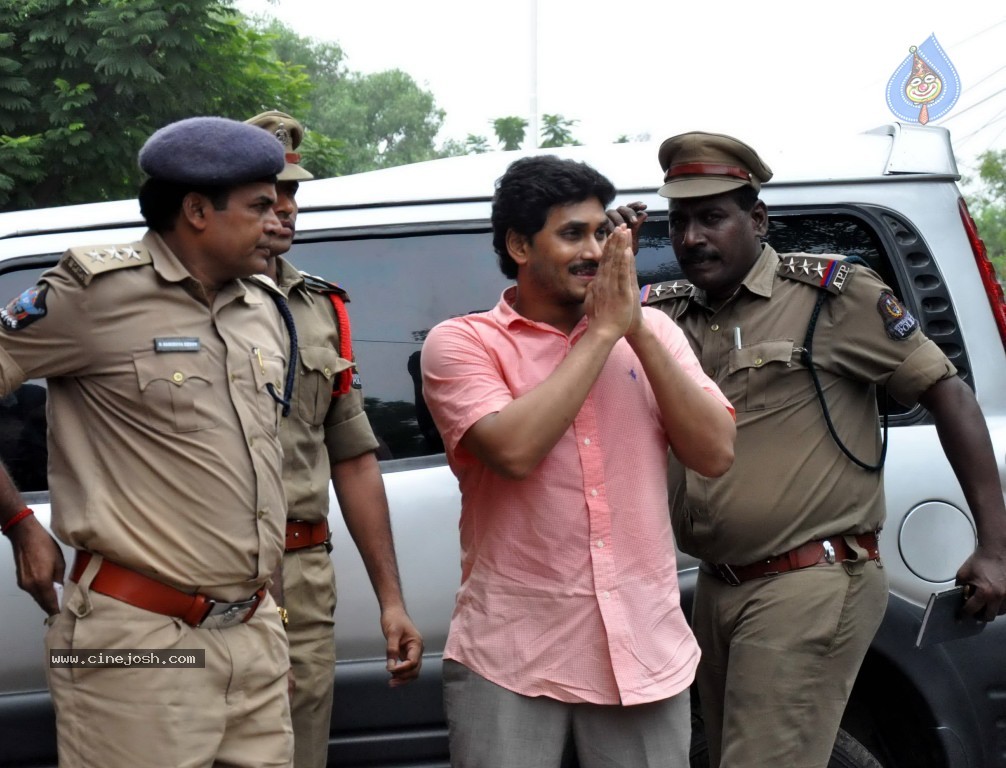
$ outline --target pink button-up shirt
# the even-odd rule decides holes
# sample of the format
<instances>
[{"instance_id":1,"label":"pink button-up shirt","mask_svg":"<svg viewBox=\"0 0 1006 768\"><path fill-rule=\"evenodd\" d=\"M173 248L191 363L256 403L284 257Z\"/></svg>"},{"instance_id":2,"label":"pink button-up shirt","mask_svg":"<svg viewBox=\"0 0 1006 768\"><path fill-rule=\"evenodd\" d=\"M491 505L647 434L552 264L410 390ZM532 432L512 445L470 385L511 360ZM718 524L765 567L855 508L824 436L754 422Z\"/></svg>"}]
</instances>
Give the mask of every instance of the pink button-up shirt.
<instances>
[{"instance_id":1,"label":"pink button-up shirt","mask_svg":"<svg viewBox=\"0 0 1006 768\"><path fill-rule=\"evenodd\" d=\"M449 463L459 480L462 498L461 524L462 580L444 654L504 688L529 696L545 695L561 701L632 705L667 698L685 689L692 681L700 653L680 608L675 555L668 512L666 479L668 446L655 397L638 359L624 339L617 342L579 414L558 443L526 480L511 480L494 473L458 444L470 426L539 385L552 373L586 331L587 319L582 319L569 337L551 326L530 321L513 311L506 291L495 310L446 320L430 332L422 356L424 396L445 442ZM703 371L679 328L660 311L644 308L644 319L693 379L728 408L729 403Z\"/></svg>"}]
</instances>

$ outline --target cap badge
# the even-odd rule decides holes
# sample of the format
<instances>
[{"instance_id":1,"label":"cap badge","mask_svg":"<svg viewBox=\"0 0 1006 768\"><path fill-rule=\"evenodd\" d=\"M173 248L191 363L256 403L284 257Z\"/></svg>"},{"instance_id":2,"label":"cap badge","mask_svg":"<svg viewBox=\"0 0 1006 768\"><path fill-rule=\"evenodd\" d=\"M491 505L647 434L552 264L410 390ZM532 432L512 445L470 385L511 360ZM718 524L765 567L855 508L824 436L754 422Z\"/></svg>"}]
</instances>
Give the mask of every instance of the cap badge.
<instances>
[{"instance_id":1,"label":"cap badge","mask_svg":"<svg viewBox=\"0 0 1006 768\"><path fill-rule=\"evenodd\" d=\"M278 141L286 148L292 145L291 135L283 123L280 123L274 134Z\"/></svg>"}]
</instances>

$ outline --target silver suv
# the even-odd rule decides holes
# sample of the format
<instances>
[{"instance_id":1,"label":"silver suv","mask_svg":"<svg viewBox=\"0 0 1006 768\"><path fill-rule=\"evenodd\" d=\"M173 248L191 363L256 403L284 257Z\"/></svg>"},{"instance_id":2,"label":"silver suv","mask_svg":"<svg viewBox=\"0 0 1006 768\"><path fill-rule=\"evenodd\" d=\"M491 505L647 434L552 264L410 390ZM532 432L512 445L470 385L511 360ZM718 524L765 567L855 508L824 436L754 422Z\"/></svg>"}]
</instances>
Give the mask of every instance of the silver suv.
<instances>
[{"instance_id":1,"label":"silver suv","mask_svg":"<svg viewBox=\"0 0 1006 768\"><path fill-rule=\"evenodd\" d=\"M412 616L424 634L428 654L420 680L407 688L388 689L378 611L364 570L331 496L339 600L336 618L339 655L330 752L332 766L447 766L446 731L440 697L440 658L460 577L458 542L459 494L421 396L418 374L421 345L430 327L446 317L492 308L505 284L492 250L489 217L493 183L518 154L494 152L303 184L297 241L290 259L303 270L340 283L349 291L354 344L363 379L368 414L378 436L406 598ZM777 174L762 191L771 213L770 241L777 250L854 254L865 260L891 284L974 390L987 418L1003 474L1006 467L1006 306L956 183L959 177L947 131L894 124L841 140L821 135L748 137ZM976 637L918 650L913 645L929 594L952 585L956 569L975 546L975 527L927 412L919 407L892 410L886 481L888 513L880 544L892 591L888 613L859 674L832 765L924 768L1006 765L1006 620L997 621ZM0 548L0 766L55 765L54 720L45 688L41 612L17 587L9 545ZM144 230L135 201L0 214L0 301L16 296L70 246L134 241ZM654 145L629 144L554 151L587 161L609 176L620 191L616 204L639 199L650 205L638 259L640 284L674 279L679 273L667 235L666 202L654 194L661 178ZM0 402L0 454L44 523L49 518L44 431L45 381L33 381ZM695 559L679 555L683 600L688 613L695 580ZM693 764L704 765L701 722L696 721Z\"/></svg>"}]
</instances>

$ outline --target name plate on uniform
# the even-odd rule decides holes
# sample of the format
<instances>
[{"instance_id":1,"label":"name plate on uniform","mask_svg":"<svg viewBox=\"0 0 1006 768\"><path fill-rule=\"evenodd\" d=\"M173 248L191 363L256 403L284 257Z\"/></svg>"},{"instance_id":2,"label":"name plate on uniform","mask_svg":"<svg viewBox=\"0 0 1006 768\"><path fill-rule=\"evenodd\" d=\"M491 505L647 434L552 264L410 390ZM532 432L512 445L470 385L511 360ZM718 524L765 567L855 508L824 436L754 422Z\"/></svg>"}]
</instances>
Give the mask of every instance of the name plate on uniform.
<instances>
[{"instance_id":1,"label":"name plate on uniform","mask_svg":"<svg viewBox=\"0 0 1006 768\"><path fill-rule=\"evenodd\" d=\"M154 348L157 353L177 352L198 352L201 346L199 337L170 337L168 338L154 338Z\"/></svg>"}]
</instances>

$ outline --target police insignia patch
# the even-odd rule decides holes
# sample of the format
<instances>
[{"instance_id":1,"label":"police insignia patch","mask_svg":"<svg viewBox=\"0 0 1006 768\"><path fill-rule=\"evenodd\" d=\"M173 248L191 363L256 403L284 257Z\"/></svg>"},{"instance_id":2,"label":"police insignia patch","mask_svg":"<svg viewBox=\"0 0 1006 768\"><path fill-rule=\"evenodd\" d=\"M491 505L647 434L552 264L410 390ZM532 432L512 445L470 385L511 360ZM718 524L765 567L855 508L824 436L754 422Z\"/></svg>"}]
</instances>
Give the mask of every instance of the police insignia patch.
<instances>
[{"instance_id":1,"label":"police insignia patch","mask_svg":"<svg viewBox=\"0 0 1006 768\"><path fill-rule=\"evenodd\" d=\"M880 315L884 323L886 332L891 339L899 341L909 338L919 327L918 321L898 299L888 291L882 291L877 306Z\"/></svg>"},{"instance_id":2,"label":"police insignia patch","mask_svg":"<svg viewBox=\"0 0 1006 768\"><path fill-rule=\"evenodd\" d=\"M40 284L31 287L7 304L0 312L0 323L9 330L13 331L20 330L46 315L45 299L48 288L48 284Z\"/></svg>"}]
</instances>

